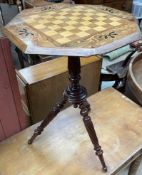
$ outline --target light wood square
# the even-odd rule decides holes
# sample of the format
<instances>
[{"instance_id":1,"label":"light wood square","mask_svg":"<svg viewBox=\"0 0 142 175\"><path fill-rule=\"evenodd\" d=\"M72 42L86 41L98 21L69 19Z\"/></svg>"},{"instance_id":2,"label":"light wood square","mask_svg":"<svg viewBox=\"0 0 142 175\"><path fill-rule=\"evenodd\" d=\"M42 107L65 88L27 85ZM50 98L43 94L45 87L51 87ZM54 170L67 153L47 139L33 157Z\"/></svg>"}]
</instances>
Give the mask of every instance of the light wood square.
<instances>
[{"instance_id":1,"label":"light wood square","mask_svg":"<svg viewBox=\"0 0 142 175\"><path fill-rule=\"evenodd\" d=\"M60 24L63 23L62 20L53 20L52 23L56 24Z\"/></svg>"},{"instance_id":2,"label":"light wood square","mask_svg":"<svg viewBox=\"0 0 142 175\"><path fill-rule=\"evenodd\" d=\"M49 36L53 36L59 33L55 32L57 31L48 30L44 32L45 34Z\"/></svg>"},{"instance_id":3,"label":"light wood square","mask_svg":"<svg viewBox=\"0 0 142 175\"><path fill-rule=\"evenodd\" d=\"M66 26L64 27L62 28L69 31L70 30L72 30L76 27L70 26Z\"/></svg>"},{"instance_id":4,"label":"light wood square","mask_svg":"<svg viewBox=\"0 0 142 175\"><path fill-rule=\"evenodd\" d=\"M61 16L63 15L59 16L58 16L54 18L62 20L66 18L66 16Z\"/></svg>"},{"instance_id":5,"label":"light wood square","mask_svg":"<svg viewBox=\"0 0 142 175\"><path fill-rule=\"evenodd\" d=\"M100 26L99 27L95 27L94 30L99 31L104 31L106 29L104 27Z\"/></svg>"},{"instance_id":6,"label":"light wood square","mask_svg":"<svg viewBox=\"0 0 142 175\"><path fill-rule=\"evenodd\" d=\"M80 18L77 16L70 16L69 19L72 20L78 20Z\"/></svg>"},{"instance_id":7,"label":"light wood square","mask_svg":"<svg viewBox=\"0 0 142 175\"><path fill-rule=\"evenodd\" d=\"M90 33L82 32L77 32L77 36L84 37L88 36L89 34Z\"/></svg>"},{"instance_id":8,"label":"light wood square","mask_svg":"<svg viewBox=\"0 0 142 175\"><path fill-rule=\"evenodd\" d=\"M44 29L46 26L43 24L38 24L40 25L36 25L36 29Z\"/></svg>"},{"instance_id":9,"label":"light wood square","mask_svg":"<svg viewBox=\"0 0 142 175\"><path fill-rule=\"evenodd\" d=\"M89 17L93 15L92 13L88 12L86 12L85 16Z\"/></svg>"},{"instance_id":10,"label":"light wood square","mask_svg":"<svg viewBox=\"0 0 142 175\"><path fill-rule=\"evenodd\" d=\"M61 44L64 44L70 42L71 40L67 38L63 38L62 36L62 38L55 40Z\"/></svg>"},{"instance_id":11,"label":"light wood square","mask_svg":"<svg viewBox=\"0 0 142 175\"><path fill-rule=\"evenodd\" d=\"M61 16L64 16L68 15L68 12L60 12L59 15L61 14ZM56 13L56 16L58 16L58 13Z\"/></svg>"},{"instance_id":12,"label":"light wood square","mask_svg":"<svg viewBox=\"0 0 142 175\"><path fill-rule=\"evenodd\" d=\"M120 18L116 17L111 17L111 20L114 21L120 21Z\"/></svg>"},{"instance_id":13,"label":"light wood square","mask_svg":"<svg viewBox=\"0 0 142 175\"><path fill-rule=\"evenodd\" d=\"M107 24L106 23L102 21L97 22L95 24L99 26L103 26Z\"/></svg>"},{"instance_id":14,"label":"light wood square","mask_svg":"<svg viewBox=\"0 0 142 175\"><path fill-rule=\"evenodd\" d=\"M75 16L77 16L81 14L78 12L74 12L70 15Z\"/></svg>"},{"instance_id":15,"label":"light wood square","mask_svg":"<svg viewBox=\"0 0 142 175\"><path fill-rule=\"evenodd\" d=\"M60 26L58 25L51 25L53 26L48 26L53 30L55 30L60 28Z\"/></svg>"},{"instance_id":16,"label":"light wood square","mask_svg":"<svg viewBox=\"0 0 142 175\"><path fill-rule=\"evenodd\" d=\"M71 36L73 34L71 32L68 31L60 33L60 35L64 36L65 37Z\"/></svg>"},{"instance_id":17,"label":"light wood square","mask_svg":"<svg viewBox=\"0 0 142 175\"><path fill-rule=\"evenodd\" d=\"M89 20L92 20L93 18L89 16L87 16L82 19L87 21Z\"/></svg>"},{"instance_id":18,"label":"light wood square","mask_svg":"<svg viewBox=\"0 0 142 175\"><path fill-rule=\"evenodd\" d=\"M35 22L35 19L33 18L28 19L26 21L27 23L31 23Z\"/></svg>"},{"instance_id":19,"label":"light wood square","mask_svg":"<svg viewBox=\"0 0 142 175\"><path fill-rule=\"evenodd\" d=\"M73 25L79 23L77 21L72 20L65 22L70 25Z\"/></svg>"},{"instance_id":20,"label":"light wood square","mask_svg":"<svg viewBox=\"0 0 142 175\"><path fill-rule=\"evenodd\" d=\"M106 20L106 17L100 16L102 17L97 17L97 20L102 21Z\"/></svg>"},{"instance_id":21,"label":"light wood square","mask_svg":"<svg viewBox=\"0 0 142 175\"><path fill-rule=\"evenodd\" d=\"M110 25L114 26L118 26L122 24L118 22L111 22Z\"/></svg>"},{"instance_id":22,"label":"light wood square","mask_svg":"<svg viewBox=\"0 0 142 175\"><path fill-rule=\"evenodd\" d=\"M48 11L44 13L44 16L47 16L56 14L56 11Z\"/></svg>"},{"instance_id":23,"label":"light wood square","mask_svg":"<svg viewBox=\"0 0 142 175\"><path fill-rule=\"evenodd\" d=\"M87 26L82 26L78 28L82 31L87 31L91 28Z\"/></svg>"},{"instance_id":24,"label":"light wood square","mask_svg":"<svg viewBox=\"0 0 142 175\"><path fill-rule=\"evenodd\" d=\"M92 24L92 22L86 21L81 21L81 23L80 21L81 25L86 26L90 26L88 25Z\"/></svg>"}]
</instances>

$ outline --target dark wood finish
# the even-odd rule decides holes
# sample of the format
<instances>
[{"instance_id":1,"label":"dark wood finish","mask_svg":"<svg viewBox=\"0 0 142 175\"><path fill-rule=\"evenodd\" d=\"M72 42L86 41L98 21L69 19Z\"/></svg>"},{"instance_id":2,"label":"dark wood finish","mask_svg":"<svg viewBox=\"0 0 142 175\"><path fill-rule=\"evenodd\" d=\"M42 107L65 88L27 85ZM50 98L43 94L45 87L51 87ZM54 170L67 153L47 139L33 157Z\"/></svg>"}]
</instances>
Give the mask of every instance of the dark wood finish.
<instances>
[{"instance_id":1,"label":"dark wood finish","mask_svg":"<svg viewBox=\"0 0 142 175\"><path fill-rule=\"evenodd\" d=\"M68 59L68 64L69 78L70 84L64 92L63 96L63 100L55 106L51 112L50 112L37 129L35 129L34 133L27 143L32 144L34 140L37 136L41 134L44 129L50 122L60 111L64 106L67 101L71 103L75 108L79 107L81 110L80 114L83 116L83 121L89 136L94 146L94 148L96 152L96 154L99 158L102 165L104 171L107 171L107 168L104 160L103 153L103 152L99 143L97 135L90 117L88 114L90 110L90 106L88 102L86 101L87 93L86 89L82 86L79 84L80 78L81 80L80 73L81 66L80 61L80 57L75 57L69 56Z\"/></svg>"},{"instance_id":2,"label":"dark wood finish","mask_svg":"<svg viewBox=\"0 0 142 175\"><path fill-rule=\"evenodd\" d=\"M28 144L32 144L35 138L42 133L44 129L56 116L61 110L64 106L67 100L66 98L63 98L63 100L61 100L61 102L57 104L47 116L43 121L40 126L37 127L37 129L35 129L33 136L32 135L31 139L29 139Z\"/></svg>"},{"instance_id":3,"label":"dark wood finish","mask_svg":"<svg viewBox=\"0 0 142 175\"><path fill-rule=\"evenodd\" d=\"M102 150L100 145L99 144L98 138L95 130L94 127L93 123L90 116L89 117L89 113L91 109L90 108L90 104L86 101L88 100L84 100L81 104L80 102L79 108L81 109L80 113L82 117L83 115L83 121L86 129L88 133L92 143L94 145L94 149L96 152L96 154L99 158L102 165L103 169L106 173L107 170L107 167L104 160L103 154L103 150Z\"/></svg>"},{"instance_id":4,"label":"dark wood finish","mask_svg":"<svg viewBox=\"0 0 142 175\"><path fill-rule=\"evenodd\" d=\"M19 86L22 102L26 115L27 123L28 124L30 123L29 119L31 118L32 124L33 124L40 121L44 119L46 115L50 112L53 106L59 101L61 97L65 87L68 85L67 64L67 58L65 57L61 57L56 59L55 59L32 66L17 71L17 78ZM100 73L101 69L101 59L95 56L90 57L86 58L81 57L81 75L83 78L80 82L82 85L86 87L88 92L88 96L92 95L98 91Z\"/></svg>"},{"instance_id":5,"label":"dark wood finish","mask_svg":"<svg viewBox=\"0 0 142 175\"><path fill-rule=\"evenodd\" d=\"M128 11L130 12L132 7L132 0L75 0L75 3L80 4L88 4L103 5L107 6L121 10Z\"/></svg>"},{"instance_id":6,"label":"dark wood finish","mask_svg":"<svg viewBox=\"0 0 142 175\"><path fill-rule=\"evenodd\" d=\"M87 94L87 93L86 89L79 84L80 78L81 80L80 73L80 67L81 69L80 62L80 57L68 57L68 62L69 78L70 84L64 92L64 96L66 96L67 97L69 102L75 106L73 107L77 107L77 105L78 105L86 98Z\"/></svg>"}]
</instances>

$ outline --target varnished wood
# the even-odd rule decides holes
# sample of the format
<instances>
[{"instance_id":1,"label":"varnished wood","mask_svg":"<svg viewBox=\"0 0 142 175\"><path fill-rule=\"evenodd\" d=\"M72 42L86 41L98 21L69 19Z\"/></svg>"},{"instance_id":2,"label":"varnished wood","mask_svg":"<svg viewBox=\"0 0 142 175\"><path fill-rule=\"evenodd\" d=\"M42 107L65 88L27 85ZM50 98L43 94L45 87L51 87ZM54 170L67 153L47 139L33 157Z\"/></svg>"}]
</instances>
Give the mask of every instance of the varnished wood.
<instances>
[{"instance_id":1,"label":"varnished wood","mask_svg":"<svg viewBox=\"0 0 142 175\"><path fill-rule=\"evenodd\" d=\"M32 66L22 69L18 71L19 76L24 78L25 79L25 83L32 84L36 83L36 82L44 80L60 74L64 72L67 72L67 57L60 57L56 59L55 59L45 62ZM81 63L82 67L83 67L92 63L95 62L95 63L100 62L100 58L96 56L92 56L90 57L81 57ZM91 72L90 75L91 77Z\"/></svg>"},{"instance_id":2,"label":"varnished wood","mask_svg":"<svg viewBox=\"0 0 142 175\"><path fill-rule=\"evenodd\" d=\"M17 71L17 75L20 92L23 106L28 109L31 116L31 119L34 124L35 123L43 119L55 104L59 101L61 97L65 87L69 84L68 83L67 77L68 79L67 70L67 58L63 58L58 58L54 60L49 61L23 69ZM85 86L87 88L88 92L88 96L92 95L98 91L100 73L101 71L101 59L98 57L93 56L91 57L85 58L81 58L81 66L82 64L81 70L81 74L82 78L81 81L81 85Z\"/></svg>"},{"instance_id":3,"label":"varnished wood","mask_svg":"<svg viewBox=\"0 0 142 175\"><path fill-rule=\"evenodd\" d=\"M52 110L48 113L45 119L41 122L40 126L37 127L34 132L30 139L28 140L28 144L32 144L36 137L42 133L44 129L57 115L63 108L66 103L67 102L71 103L76 109L79 105L80 110L81 109L80 113L83 117L84 124L88 133L89 136L93 144L94 148L102 166L103 171L107 172L107 167L104 159L103 152L100 145L99 144L98 136L97 136L92 120L91 122L91 117L89 116L90 106L86 99L87 97L87 91L85 87L80 85L80 83L81 75L80 77L81 69L80 57L74 57L70 56L69 55L68 60L69 84L64 91L63 96L63 100L55 105L54 106Z\"/></svg>"},{"instance_id":4,"label":"varnished wood","mask_svg":"<svg viewBox=\"0 0 142 175\"><path fill-rule=\"evenodd\" d=\"M81 69L80 57L73 57L69 56L68 59L68 74L69 84L64 91L64 96L68 98L68 101L76 108L85 98L86 100L87 95L87 91L85 87L81 85L80 86L81 75L80 77Z\"/></svg>"},{"instance_id":5,"label":"varnished wood","mask_svg":"<svg viewBox=\"0 0 142 175\"><path fill-rule=\"evenodd\" d=\"M84 101L80 103L79 108L81 109L80 113L83 118L83 120L84 124L89 136L92 143L94 147L94 149L96 152L96 154L99 158L102 165L103 171L106 172L107 172L107 167L104 159L103 152L103 151L99 143L99 142L96 131L95 130L94 125L92 121L90 116L89 115L90 109L91 111L90 105L87 100L84 100Z\"/></svg>"},{"instance_id":6,"label":"varnished wood","mask_svg":"<svg viewBox=\"0 0 142 175\"><path fill-rule=\"evenodd\" d=\"M92 147L85 129L81 121L79 110L75 110L71 107L63 111L59 115L46 129L42 136L37 139L33 145L29 146L27 142L31 132L38 126L36 125L33 126L5 141L0 143L0 174L9 175L18 175L22 173L26 175L48 175L55 175L60 174L67 175L104 175L101 169L98 159L94 155L94 151L90 148ZM90 115L95 124L97 133L100 137L100 143L103 145L104 153L108 167L108 171L107 175L114 175L125 167L126 167L137 157L141 154L142 148L142 134L141 130L142 122L142 109L124 96L113 89L107 89L90 97L88 100L92 108Z\"/></svg>"},{"instance_id":7,"label":"varnished wood","mask_svg":"<svg viewBox=\"0 0 142 175\"><path fill-rule=\"evenodd\" d=\"M8 24L5 26L4 31L5 34L19 49L28 54L58 55L75 56L88 56L98 54L102 54L108 52L117 48L125 45L137 40L141 38L141 34L137 24L133 18L131 14L107 7L103 6L87 5L79 5L62 3L50 4L49 5L26 10L24 10L18 15Z\"/></svg>"},{"instance_id":8,"label":"varnished wood","mask_svg":"<svg viewBox=\"0 0 142 175\"><path fill-rule=\"evenodd\" d=\"M39 126L35 129L34 133L30 139L28 140L28 144L32 144L36 137L42 133L45 128L57 115L63 108L66 102L67 102L67 98L64 97L61 101L62 102L60 102L54 106L52 110L48 113L47 117L41 122L40 126Z\"/></svg>"}]
</instances>

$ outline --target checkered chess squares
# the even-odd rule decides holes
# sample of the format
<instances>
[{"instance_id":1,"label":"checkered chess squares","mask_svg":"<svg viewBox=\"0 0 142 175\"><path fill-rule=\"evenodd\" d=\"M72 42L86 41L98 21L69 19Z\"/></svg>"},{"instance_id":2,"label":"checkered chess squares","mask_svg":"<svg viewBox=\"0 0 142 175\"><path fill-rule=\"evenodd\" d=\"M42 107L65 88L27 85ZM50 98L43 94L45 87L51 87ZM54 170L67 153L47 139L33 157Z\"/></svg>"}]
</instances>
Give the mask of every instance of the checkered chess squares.
<instances>
[{"instance_id":1,"label":"checkered chess squares","mask_svg":"<svg viewBox=\"0 0 142 175\"><path fill-rule=\"evenodd\" d=\"M84 38L88 38L97 33L98 32L102 32L109 28L108 27L108 26L111 28L120 26L122 24L121 22L121 18L116 17L100 11L95 10L88 6L87 8L83 6L79 5L80 6L75 6L71 8L65 8L55 11L56 10L41 12L39 16L39 14L32 15L27 19L25 21L28 25L33 26L34 26L34 29L38 30L44 34L47 38L47 40L49 40L55 44L60 45L64 45L71 42L79 40Z\"/></svg>"}]
</instances>

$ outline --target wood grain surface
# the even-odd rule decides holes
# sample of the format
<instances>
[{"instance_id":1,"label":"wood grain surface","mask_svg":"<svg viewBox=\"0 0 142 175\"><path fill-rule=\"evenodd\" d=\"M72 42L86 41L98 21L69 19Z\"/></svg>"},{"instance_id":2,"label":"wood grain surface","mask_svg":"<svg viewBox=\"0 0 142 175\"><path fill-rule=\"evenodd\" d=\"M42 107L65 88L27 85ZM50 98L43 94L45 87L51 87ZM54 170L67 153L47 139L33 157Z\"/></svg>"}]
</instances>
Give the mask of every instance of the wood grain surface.
<instances>
[{"instance_id":1,"label":"wood grain surface","mask_svg":"<svg viewBox=\"0 0 142 175\"><path fill-rule=\"evenodd\" d=\"M80 116L79 111L70 107L63 111L50 123L41 136L37 138L33 145L29 146L27 143L28 138L30 137L37 125L31 127L5 141L0 143L0 174L5 175L18 175L22 174L27 175L58 175L56 174L65 175L104 175L101 169L100 163L92 148L92 145L89 139ZM142 134L141 130L142 122L142 109L131 101L115 90L113 89L107 89L92 96L88 99L91 104L92 110L90 114L95 125L96 130L99 137L100 143L103 147L105 159L108 166L108 170L107 175L114 175L124 167L128 166L131 162L133 160L141 154L142 148Z\"/></svg>"},{"instance_id":2,"label":"wood grain surface","mask_svg":"<svg viewBox=\"0 0 142 175\"><path fill-rule=\"evenodd\" d=\"M38 64L38 65L31 66L27 68L22 69L17 72L19 75L20 76L25 79L25 83L31 84L47 79L60 74L66 72L67 72L67 57L62 57L58 58ZM81 60L81 66L82 66L95 62L96 62L101 59L100 58L95 56L91 56L93 57L88 57L86 60L85 57L82 57Z\"/></svg>"},{"instance_id":3,"label":"wood grain surface","mask_svg":"<svg viewBox=\"0 0 142 175\"><path fill-rule=\"evenodd\" d=\"M137 40L141 37L141 34L138 27L131 14L107 7L103 6L91 5L74 5L62 3L57 4L51 4L44 6L26 10L24 10L18 15L7 25L5 27L4 31L8 38L19 48L24 52L30 54L60 55L73 56L87 56L104 53L125 45Z\"/></svg>"},{"instance_id":4,"label":"wood grain surface","mask_svg":"<svg viewBox=\"0 0 142 175\"><path fill-rule=\"evenodd\" d=\"M59 58L36 65L17 71L17 75L20 92L22 100L24 103L28 108L30 112L32 123L36 123L45 118L53 106L59 101L62 96L64 90L68 85L67 61L67 57L63 57ZM93 56L86 59L87 58L81 58L81 66L82 64L81 71L81 85L85 86L87 89L88 96L89 96L97 92L99 88L99 83L101 68L101 59L95 56Z\"/></svg>"}]
</instances>

